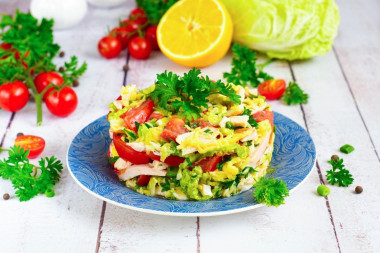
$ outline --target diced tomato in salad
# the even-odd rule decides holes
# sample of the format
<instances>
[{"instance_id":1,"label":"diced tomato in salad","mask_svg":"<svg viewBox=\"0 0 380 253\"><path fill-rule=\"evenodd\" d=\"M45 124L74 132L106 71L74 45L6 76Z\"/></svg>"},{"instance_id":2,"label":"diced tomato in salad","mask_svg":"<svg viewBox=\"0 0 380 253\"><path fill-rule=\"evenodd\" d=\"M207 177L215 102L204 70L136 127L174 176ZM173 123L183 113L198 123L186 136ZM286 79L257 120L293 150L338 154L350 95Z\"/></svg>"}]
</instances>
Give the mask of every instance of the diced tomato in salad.
<instances>
[{"instance_id":1,"label":"diced tomato in salad","mask_svg":"<svg viewBox=\"0 0 380 253\"><path fill-rule=\"evenodd\" d=\"M145 186L148 185L149 181L151 177L150 175L140 175L137 180L137 184L141 186Z\"/></svg>"},{"instance_id":2,"label":"diced tomato in salad","mask_svg":"<svg viewBox=\"0 0 380 253\"><path fill-rule=\"evenodd\" d=\"M122 116L123 119L126 127L136 132L137 132L137 128L136 127L135 122L137 122L141 124L146 122L149 118L153 112L154 102L151 100L147 100L137 107L129 110L125 113Z\"/></svg>"},{"instance_id":3,"label":"diced tomato in salad","mask_svg":"<svg viewBox=\"0 0 380 253\"><path fill-rule=\"evenodd\" d=\"M184 120L177 117L172 117L166 125L163 132L162 131L161 137L167 140L171 139L175 141L178 135L184 134L185 133L189 131L185 128L185 122Z\"/></svg>"},{"instance_id":4,"label":"diced tomato in salad","mask_svg":"<svg viewBox=\"0 0 380 253\"><path fill-rule=\"evenodd\" d=\"M212 157L208 157L203 159L196 163L196 165L201 167L204 173L205 172L211 172L216 170L217 168L217 164L221 162L222 158L222 156L214 156Z\"/></svg>"},{"instance_id":5,"label":"diced tomato in salad","mask_svg":"<svg viewBox=\"0 0 380 253\"><path fill-rule=\"evenodd\" d=\"M114 135L113 141L117 152L121 158L134 164L145 164L149 163L149 156L145 153L147 152L140 152L135 150L131 147L129 146L122 140L120 135Z\"/></svg>"},{"instance_id":6,"label":"diced tomato in salad","mask_svg":"<svg viewBox=\"0 0 380 253\"><path fill-rule=\"evenodd\" d=\"M180 157L172 155L166 158L164 162L165 163L169 166L178 166L182 163L184 162L185 158ZM160 156L156 155L152 152L147 153L152 160L160 161Z\"/></svg>"},{"instance_id":7,"label":"diced tomato in salad","mask_svg":"<svg viewBox=\"0 0 380 253\"><path fill-rule=\"evenodd\" d=\"M260 111L253 114L253 118L255 118L257 122L260 122L265 120L268 119L272 127L273 127L274 117L273 112L271 111Z\"/></svg>"}]
</instances>

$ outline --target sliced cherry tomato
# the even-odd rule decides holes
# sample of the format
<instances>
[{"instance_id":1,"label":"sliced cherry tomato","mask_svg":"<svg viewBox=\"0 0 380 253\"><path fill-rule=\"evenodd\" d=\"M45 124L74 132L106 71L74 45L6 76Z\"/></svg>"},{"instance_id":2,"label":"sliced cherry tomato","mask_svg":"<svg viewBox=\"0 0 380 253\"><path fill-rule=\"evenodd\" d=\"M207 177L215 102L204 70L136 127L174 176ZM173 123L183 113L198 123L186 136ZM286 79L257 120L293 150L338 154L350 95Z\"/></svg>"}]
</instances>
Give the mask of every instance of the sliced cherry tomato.
<instances>
[{"instance_id":1,"label":"sliced cherry tomato","mask_svg":"<svg viewBox=\"0 0 380 253\"><path fill-rule=\"evenodd\" d=\"M15 141L15 145L30 151L29 155L26 157L31 158L35 158L39 155L41 154L45 147L45 140L42 138L37 136L31 135L22 135L17 137Z\"/></svg>"},{"instance_id":2,"label":"sliced cherry tomato","mask_svg":"<svg viewBox=\"0 0 380 253\"><path fill-rule=\"evenodd\" d=\"M16 81L12 83L5 83L0 85L0 108L7 111L14 112L15 112L22 109L27 103L29 99L29 93L28 88L23 82L19 81Z\"/></svg>"},{"instance_id":3,"label":"sliced cherry tomato","mask_svg":"<svg viewBox=\"0 0 380 253\"><path fill-rule=\"evenodd\" d=\"M258 91L260 94L261 95L266 97L266 99L270 100L274 100L278 99L282 96L285 91L286 87L286 82L282 79L271 79L273 80L268 80L262 83L258 86Z\"/></svg>"},{"instance_id":4,"label":"sliced cherry tomato","mask_svg":"<svg viewBox=\"0 0 380 253\"><path fill-rule=\"evenodd\" d=\"M274 118L273 112L269 111L260 111L253 114L253 118L255 118L257 122L260 122L266 120L267 118L272 126L273 128L273 124Z\"/></svg>"},{"instance_id":5,"label":"sliced cherry tomato","mask_svg":"<svg viewBox=\"0 0 380 253\"><path fill-rule=\"evenodd\" d=\"M143 24L144 24L148 21L148 17L147 19L146 14L144 10L140 8L135 8L135 9L131 11L130 18L132 20L136 20Z\"/></svg>"},{"instance_id":6,"label":"sliced cherry tomato","mask_svg":"<svg viewBox=\"0 0 380 253\"><path fill-rule=\"evenodd\" d=\"M141 186L145 186L148 185L149 182L151 177L150 175L140 175L138 179L137 180L137 184Z\"/></svg>"},{"instance_id":7,"label":"sliced cherry tomato","mask_svg":"<svg viewBox=\"0 0 380 253\"><path fill-rule=\"evenodd\" d=\"M128 46L128 50L131 56L137 59L147 59L150 55L152 51L152 47L150 43L146 38L140 37L136 37L131 40Z\"/></svg>"},{"instance_id":8,"label":"sliced cherry tomato","mask_svg":"<svg viewBox=\"0 0 380 253\"><path fill-rule=\"evenodd\" d=\"M203 172L211 172L216 170L217 168L217 164L221 162L222 158L221 156L214 156L212 157L208 157L201 160L194 165L201 166Z\"/></svg>"},{"instance_id":9,"label":"sliced cherry tomato","mask_svg":"<svg viewBox=\"0 0 380 253\"><path fill-rule=\"evenodd\" d=\"M136 132L137 132L137 129L135 125L135 121L141 124L146 122L149 118L150 116L153 112L154 103L152 100L148 100L144 102L141 105L136 108L134 108L129 110L120 117L122 117L127 128L128 128Z\"/></svg>"},{"instance_id":10,"label":"sliced cherry tomato","mask_svg":"<svg viewBox=\"0 0 380 253\"><path fill-rule=\"evenodd\" d=\"M214 127L214 125L213 125L209 122L203 119L198 119L193 122L198 126L202 128L210 127Z\"/></svg>"},{"instance_id":11,"label":"sliced cherry tomato","mask_svg":"<svg viewBox=\"0 0 380 253\"><path fill-rule=\"evenodd\" d=\"M157 119L158 120L163 118L164 116L160 113L156 111L154 111L150 116L149 120L150 119Z\"/></svg>"},{"instance_id":12,"label":"sliced cherry tomato","mask_svg":"<svg viewBox=\"0 0 380 253\"><path fill-rule=\"evenodd\" d=\"M122 45L120 41L116 38L111 36L105 36L99 41L98 46L98 50L100 54L104 57L108 59L113 58L119 55L122 49Z\"/></svg>"},{"instance_id":13,"label":"sliced cherry tomato","mask_svg":"<svg viewBox=\"0 0 380 253\"><path fill-rule=\"evenodd\" d=\"M59 74L55 72L44 72L39 74L35 77L34 82L35 86L38 92L39 93L40 93L45 90L45 89L48 85L53 84L59 86L61 86L62 85L64 81L60 74ZM45 100L49 93L54 90L53 86L52 88L48 88L50 89L44 93L43 100Z\"/></svg>"},{"instance_id":14,"label":"sliced cherry tomato","mask_svg":"<svg viewBox=\"0 0 380 253\"><path fill-rule=\"evenodd\" d=\"M130 162L134 164L145 164L149 163L149 156L144 152L139 152L135 150L131 147L126 144L122 139L121 141L121 136L115 135L114 135L113 141L117 152L121 158Z\"/></svg>"},{"instance_id":15,"label":"sliced cherry tomato","mask_svg":"<svg viewBox=\"0 0 380 253\"><path fill-rule=\"evenodd\" d=\"M151 26L147 29L146 34L146 38L150 43L152 47L153 50L159 50L159 48L157 40L157 26Z\"/></svg>"},{"instance_id":16,"label":"sliced cherry tomato","mask_svg":"<svg viewBox=\"0 0 380 253\"><path fill-rule=\"evenodd\" d=\"M172 117L166 125L163 132L162 131L161 137L167 140L169 139L176 140L177 136L187 132L189 131L185 128L185 121L181 119L176 117Z\"/></svg>"},{"instance_id":17,"label":"sliced cherry tomato","mask_svg":"<svg viewBox=\"0 0 380 253\"><path fill-rule=\"evenodd\" d=\"M77 96L74 90L67 86L58 91L51 91L46 98L45 102L48 109L52 114L61 117L66 117L72 113L76 109L78 102Z\"/></svg>"},{"instance_id":18,"label":"sliced cherry tomato","mask_svg":"<svg viewBox=\"0 0 380 253\"><path fill-rule=\"evenodd\" d=\"M135 31L130 28L132 27L118 27L113 29L112 29L110 33L110 36L115 37L121 43L122 49L123 49L127 48L129 43L132 38L136 36L135 34L133 37L132 33Z\"/></svg>"},{"instance_id":19,"label":"sliced cherry tomato","mask_svg":"<svg viewBox=\"0 0 380 253\"><path fill-rule=\"evenodd\" d=\"M170 166L178 166L185 161L185 158L180 157L172 155L168 157L167 157L164 162L165 163ZM148 154L151 159L154 160L161 161L160 158L161 157L156 155L152 152L149 152Z\"/></svg>"}]
</instances>

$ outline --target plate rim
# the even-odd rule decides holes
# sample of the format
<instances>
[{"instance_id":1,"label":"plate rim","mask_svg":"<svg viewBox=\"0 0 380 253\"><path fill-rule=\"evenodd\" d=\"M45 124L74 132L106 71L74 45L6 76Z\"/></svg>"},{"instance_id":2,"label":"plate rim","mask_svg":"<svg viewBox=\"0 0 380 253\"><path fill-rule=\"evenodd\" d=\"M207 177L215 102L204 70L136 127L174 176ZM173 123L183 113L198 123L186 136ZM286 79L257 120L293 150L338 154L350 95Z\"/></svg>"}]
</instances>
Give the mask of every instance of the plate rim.
<instances>
[{"instance_id":1,"label":"plate rim","mask_svg":"<svg viewBox=\"0 0 380 253\"><path fill-rule=\"evenodd\" d=\"M145 208L136 207L131 205L125 204L120 203L102 196L94 192L81 183L72 172L69 162L69 152L72 144L74 140L82 130L88 127L89 125L105 116L104 115L94 120L82 128L72 139L66 153L66 162L69 173L76 183L89 194L108 203L124 208L136 211L152 214L168 216L194 217L209 216L217 216L237 213L255 209L264 206L264 204L257 203L257 204L245 207L237 208L229 210L222 211L202 212L191 212L187 213L181 212L174 212L153 210ZM313 140L307 130L299 124L293 120L280 113L274 112L292 121L305 131L310 137L310 139L314 147L315 153L312 167L309 172L303 180L297 185L288 192L291 193L295 190L299 188L309 178L313 171L315 167L317 158L317 151Z\"/></svg>"}]
</instances>

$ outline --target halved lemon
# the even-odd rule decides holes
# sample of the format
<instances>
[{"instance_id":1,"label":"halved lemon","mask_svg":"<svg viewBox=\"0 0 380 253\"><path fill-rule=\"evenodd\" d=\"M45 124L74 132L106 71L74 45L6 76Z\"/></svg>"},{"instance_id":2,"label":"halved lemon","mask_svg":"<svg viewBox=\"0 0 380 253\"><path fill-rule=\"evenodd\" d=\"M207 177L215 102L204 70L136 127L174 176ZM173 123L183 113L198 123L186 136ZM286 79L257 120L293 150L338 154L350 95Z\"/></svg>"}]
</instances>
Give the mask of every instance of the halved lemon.
<instances>
[{"instance_id":1,"label":"halved lemon","mask_svg":"<svg viewBox=\"0 0 380 253\"><path fill-rule=\"evenodd\" d=\"M231 18L225 6L218 0L180 0L169 9L161 19L157 29L157 38L160 49L167 57L178 64L190 67L203 67L211 65L224 57L230 47L233 31L233 27Z\"/></svg>"}]
</instances>

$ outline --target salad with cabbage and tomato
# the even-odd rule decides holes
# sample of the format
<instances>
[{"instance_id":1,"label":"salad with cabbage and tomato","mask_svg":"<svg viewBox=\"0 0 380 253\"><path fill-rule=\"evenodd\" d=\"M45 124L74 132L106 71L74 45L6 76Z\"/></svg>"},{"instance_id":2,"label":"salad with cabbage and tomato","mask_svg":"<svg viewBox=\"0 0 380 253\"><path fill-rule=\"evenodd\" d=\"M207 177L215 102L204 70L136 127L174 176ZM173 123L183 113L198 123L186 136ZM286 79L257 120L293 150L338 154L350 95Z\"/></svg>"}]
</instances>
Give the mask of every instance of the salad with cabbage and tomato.
<instances>
[{"instance_id":1,"label":"salad with cabbage and tomato","mask_svg":"<svg viewBox=\"0 0 380 253\"><path fill-rule=\"evenodd\" d=\"M272 156L274 137L273 114L270 106L265 101L265 97L258 95L256 89L211 80L206 76L200 76L200 70L194 69L180 76L168 71L158 75L155 84L139 91L134 84L123 87L119 98L110 104L110 111L107 118L110 124L110 135L112 139L108 152L109 160L120 180L128 187L142 194L176 200L194 200L198 201L230 196L252 188L258 180L266 175Z\"/></svg>"}]
</instances>

